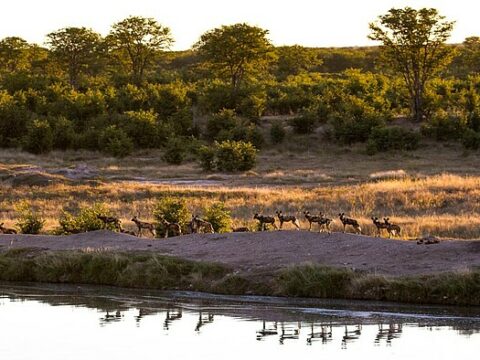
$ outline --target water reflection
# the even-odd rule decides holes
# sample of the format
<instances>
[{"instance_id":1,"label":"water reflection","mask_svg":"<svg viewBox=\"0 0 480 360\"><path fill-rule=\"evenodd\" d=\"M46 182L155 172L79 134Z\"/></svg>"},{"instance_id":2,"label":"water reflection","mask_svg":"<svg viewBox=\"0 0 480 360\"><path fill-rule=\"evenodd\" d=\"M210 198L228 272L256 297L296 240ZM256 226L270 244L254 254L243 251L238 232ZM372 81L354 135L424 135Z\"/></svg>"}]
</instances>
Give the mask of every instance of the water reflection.
<instances>
[{"instance_id":1,"label":"water reflection","mask_svg":"<svg viewBox=\"0 0 480 360\"><path fill-rule=\"evenodd\" d=\"M13 308L24 309L43 307L41 312L51 309L56 312L69 323L76 323L69 317L81 309L88 309L90 315L94 315L99 326L106 331L114 330L117 335L128 330L129 323L142 335L154 336L157 342L163 335L183 342L193 341L191 336L196 334L207 343L212 340L217 348L219 340L241 342L249 347L261 346L270 349L272 345L279 349L294 349L305 352L308 348L318 351L357 351L361 348L394 349L400 352L406 352L414 346L420 346L430 351L438 350L428 336L446 336L450 339L468 339L461 351L478 349L480 342L480 313L478 308L406 307L402 305L394 305L306 300L290 301L282 299L243 297L238 298L182 293L167 293L111 289L101 290L94 288L70 289L66 287L43 288L13 287L0 288L0 333L6 333L8 329L2 328L3 320L7 319ZM36 312L32 314L24 322L35 321ZM451 345L452 355L459 349ZM60 337L62 328L57 328ZM3 346L0 342L0 357ZM151 332L152 327L160 330Z\"/></svg>"}]
</instances>

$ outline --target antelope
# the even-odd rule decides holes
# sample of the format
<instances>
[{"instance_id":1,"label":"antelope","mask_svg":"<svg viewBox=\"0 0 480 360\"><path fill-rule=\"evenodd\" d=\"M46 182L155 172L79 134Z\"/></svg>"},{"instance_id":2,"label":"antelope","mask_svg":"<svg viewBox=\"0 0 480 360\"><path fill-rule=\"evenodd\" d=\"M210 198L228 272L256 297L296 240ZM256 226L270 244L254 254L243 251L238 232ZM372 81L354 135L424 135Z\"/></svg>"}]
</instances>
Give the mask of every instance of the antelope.
<instances>
[{"instance_id":1,"label":"antelope","mask_svg":"<svg viewBox=\"0 0 480 360\"><path fill-rule=\"evenodd\" d=\"M381 236L381 230L383 229L387 229L388 232L388 225L385 223L381 223L383 222L379 221L378 217L371 217L372 220L374 225L376 226L377 230L378 237L379 236Z\"/></svg>"},{"instance_id":2,"label":"antelope","mask_svg":"<svg viewBox=\"0 0 480 360\"><path fill-rule=\"evenodd\" d=\"M214 233L214 231L213 227L211 223L202 219L197 215L193 216L192 217L191 226L193 234L194 233L198 233L202 228L204 233Z\"/></svg>"},{"instance_id":3,"label":"antelope","mask_svg":"<svg viewBox=\"0 0 480 360\"><path fill-rule=\"evenodd\" d=\"M162 217L159 218L161 224L163 225L165 229L165 233L164 238L168 238L168 234L170 230L172 232L177 235L174 236L180 236L182 233L180 225L178 223L170 222L165 219Z\"/></svg>"},{"instance_id":4,"label":"antelope","mask_svg":"<svg viewBox=\"0 0 480 360\"><path fill-rule=\"evenodd\" d=\"M386 226L386 227L390 237L391 235L395 236L399 236L401 231L401 229L399 225L395 224L389 222L389 218L384 218L384 223Z\"/></svg>"},{"instance_id":5,"label":"antelope","mask_svg":"<svg viewBox=\"0 0 480 360\"><path fill-rule=\"evenodd\" d=\"M11 228L7 228L2 225L4 225L3 221L1 224L0 222L0 232L4 234L17 234L17 232L16 230Z\"/></svg>"},{"instance_id":6,"label":"antelope","mask_svg":"<svg viewBox=\"0 0 480 360\"><path fill-rule=\"evenodd\" d=\"M256 213L253 218L259 221L260 223L260 227L261 231L265 231L266 229L266 224L272 224L275 229L279 229L278 228L275 223L275 218L271 216L259 215L261 214Z\"/></svg>"},{"instance_id":7,"label":"antelope","mask_svg":"<svg viewBox=\"0 0 480 360\"><path fill-rule=\"evenodd\" d=\"M293 226L294 224L296 228L298 230L300 230L299 222L297 218L293 215L284 215L283 216L282 211L276 211L277 216L280 222L280 226L279 228L281 231L284 222L292 222Z\"/></svg>"},{"instance_id":8,"label":"antelope","mask_svg":"<svg viewBox=\"0 0 480 360\"><path fill-rule=\"evenodd\" d=\"M114 217L107 216L101 215L96 215L96 217L104 223L104 228L106 228L108 224L113 224L115 228L119 231L121 231L121 222L118 218Z\"/></svg>"},{"instance_id":9,"label":"antelope","mask_svg":"<svg viewBox=\"0 0 480 360\"><path fill-rule=\"evenodd\" d=\"M339 213L339 218L342 223L344 228L343 232L345 233L346 225L350 225L354 228L356 233L361 234L361 228L357 220L351 218L345 217L345 213Z\"/></svg>"},{"instance_id":10,"label":"antelope","mask_svg":"<svg viewBox=\"0 0 480 360\"><path fill-rule=\"evenodd\" d=\"M141 221L136 217L138 216L134 216L131 220L132 221L137 225L138 229L138 231L137 236L141 236L143 228L149 230L151 234L155 237L155 228L154 224L146 222Z\"/></svg>"},{"instance_id":11,"label":"antelope","mask_svg":"<svg viewBox=\"0 0 480 360\"><path fill-rule=\"evenodd\" d=\"M312 223L318 223L319 225L319 232L321 227L321 225L320 224L323 218L323 214L317 215L311 215L309 211L304 211L304 215L307 220L309 223L309 227L308 231L311 231L312 225Z\"/></svg>"}]
</instances>

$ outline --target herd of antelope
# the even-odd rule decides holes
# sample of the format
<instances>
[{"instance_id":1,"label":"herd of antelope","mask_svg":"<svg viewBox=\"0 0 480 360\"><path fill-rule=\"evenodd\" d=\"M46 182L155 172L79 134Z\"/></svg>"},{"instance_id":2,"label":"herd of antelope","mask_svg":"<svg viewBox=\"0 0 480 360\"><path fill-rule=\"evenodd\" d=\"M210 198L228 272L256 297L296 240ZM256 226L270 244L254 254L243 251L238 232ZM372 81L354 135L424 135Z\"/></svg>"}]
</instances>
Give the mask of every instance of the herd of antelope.
<instances>
[{"instance_id":1,"label":"herd of antelope","mask_svg":"<svg viewBox=\"0 0 480 360\"><path fill-rule=\"evenodd\" d=\"M148 232L154 237L156 236L156 224L150 222L142 221L135 215L131 220L137 226L137 232L126 230L122 227L121 221L118 217L97 215L98 219L103 222L105 228L112 226L119 232L141 237L144 230ZM280 211L276 211L276 217L256 213L253 218L259 222L259 227L260 231L266 231L268 225L272 225L274 229L281 230L285 223L292 223L298 231L300 228L300 223L298 218L294 215L285 215ZM304 215L309 224L308 232L312 230L312 225L317 223L319 232L326 232L331 233L330 225L334 220L327 217L322 212L316 215L312 214L308 211L304 211ZM197 215L193 215L187 227L189 233L214 233L214 228L211 223L201 218ZM376 217L371 217L372 220L377 230L377 235L380 236L383 229L387 231L389 236L399 236L401 231L400 226L390 222L389 218L383 218L383 222ZM168 221L163 217L159 217L159 223L163 226L165 239L171 234L175 236L182 235L182 228L180 224ZM343 226L343 233L348 226L352 227L355 233L361 234L361 228L359 222L355 219L345 216L345 213L339 213L338 217ZM7 234L16 234L17 230L4 227L4 223L0 223L0 233ZM233 232L247 232L251 230L247 227L233 228ZM279 227L275 224L278 218Z\"/></svg>"}]
</instances>

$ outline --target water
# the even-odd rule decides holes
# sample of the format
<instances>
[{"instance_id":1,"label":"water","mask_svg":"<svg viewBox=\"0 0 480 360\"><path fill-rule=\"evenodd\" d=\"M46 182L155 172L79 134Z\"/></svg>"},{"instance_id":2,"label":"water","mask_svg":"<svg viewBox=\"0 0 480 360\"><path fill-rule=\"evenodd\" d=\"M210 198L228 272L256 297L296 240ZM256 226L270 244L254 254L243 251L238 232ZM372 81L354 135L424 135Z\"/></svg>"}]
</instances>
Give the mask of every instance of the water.
<instances>
[{"instance_id":1,"label":"water","mask_svg":"<svg viewBox=\"0 0 480 360\"><path fill-rule=\"evenodd\" d=\"M350 359L354 358L383 359L477 359L480 348L480 308L463 308L411 306L364 302L297 300L274 298L219 296L181 292L138 291L100 287L0 285L0 359L117 359L255 359Z\"/></svg>"}]
</instances>

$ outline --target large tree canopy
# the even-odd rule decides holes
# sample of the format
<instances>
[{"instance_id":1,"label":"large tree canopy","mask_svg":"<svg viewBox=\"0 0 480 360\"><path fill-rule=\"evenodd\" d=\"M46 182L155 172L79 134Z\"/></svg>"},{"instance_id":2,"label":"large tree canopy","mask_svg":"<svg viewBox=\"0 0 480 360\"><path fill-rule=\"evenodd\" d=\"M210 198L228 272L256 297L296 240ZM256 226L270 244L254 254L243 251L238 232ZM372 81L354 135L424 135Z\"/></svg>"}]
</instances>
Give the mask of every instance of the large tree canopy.
<instances>
[{"instance_id":1,"label":"large tree canopy","mask_svg":"<svg viewBox=\"0 0 480 360\"><path fill-rule=\"evenodd\" d=\"M407 7L402 9L392 8L387 14L380 16L378 22L370 24L370 39L380 41L383 45L383 58L394 71L401 74L407 87L411 100L411 111L415 121L422 121L424 110L423 102L425 87L428 81L451 61L452 48L444 45L453 28L454 22L445 21L444 17L440 15L435 8L417 10Z\"/></svg>"},{"instance_id":2,"label":"large tree canopy","mask_svg":"<svg viewBox=\"0 0 480 360\"><path fill-rule=\"evenodd\" d=\"M109 45L113 51L117 54L119 59L126 63L129 68L133 81L138 84L143 81L145 70L158 52L167 49L172 45L174 41L169 28L161 25L154 19L141 17L131 16L113 25L109 36L107 37Z\"/></svg>"},{"instance_id":3,"label":"large tree canopy","mask_svg":"<svg viewBox=\"0 0 480 360\"><path fill-rule=\"evenodd\" d=\"M204 33L194 47L218 76L228 78L233 89L236 90L247 75L266 71L270 62L275 59L275 54L273 46L267 38L268 30L242 23L213 29Z\"/></svg>"},{"instance_id":4,"label":"large tree canopy","mask_svg":"<svg viewBox=\"0 0 480 360\"><path fill-rule=\"evenodd\" d=\"M5 70L10 72L14 72L18 70L22 70L28 68L28 51L30 47L28 43L24 39L17 37L6 37L0 41L0 66Z\"/></svg>"},{"instance_id":5,"label":"large tree canopy","mask_svg":"<svg viewBox=\"0 0 480 360\"><path fill-rule=\"evenodd\" d=\"M79 75L95 65L98 61L100 51L102 44L102 39L100 35L92 30L83 27L79 28L75 27L69 27L51 33L47 35L47 44L50 48L53 55L60 64L67 68L70 83L73 87L77 86Z\"/></svg>"}]
</instances>

